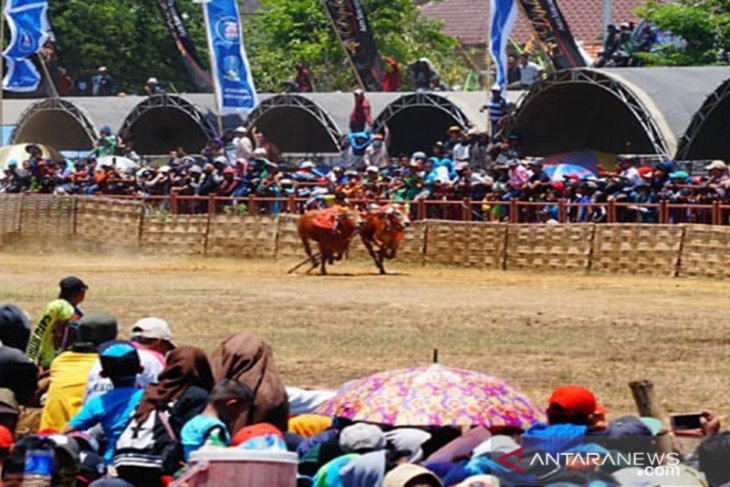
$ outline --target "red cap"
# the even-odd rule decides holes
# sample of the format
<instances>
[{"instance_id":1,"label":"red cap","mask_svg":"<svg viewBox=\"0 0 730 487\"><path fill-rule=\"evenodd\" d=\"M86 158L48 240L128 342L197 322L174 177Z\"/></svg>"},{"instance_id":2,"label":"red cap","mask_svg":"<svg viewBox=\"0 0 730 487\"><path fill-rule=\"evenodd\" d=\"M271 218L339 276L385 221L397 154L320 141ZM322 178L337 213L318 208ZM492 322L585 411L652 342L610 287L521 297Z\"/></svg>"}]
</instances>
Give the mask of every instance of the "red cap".
<instances>
[{"instance_id":1,"label":"red cap","mask_svg":"<svg viewBox=\"0 0 730 487\"><path fill-rule=\"evenodd\" d=\"M274 435L283 440L283 433L276 427L269 423L261 423L244 427L235 434L232 440L232 445L237 446L253 438L254 438L266 435Z\"/></svg>"},{"instance_id":2,"label":"red cap","mask_svg":"<svg viewBox=\"0 0 730 487\"><path fill-rule=\"evenodd\" d=\"M597 404L594 393L588 389L579 386L571 385L560 387L554 390L550 398L548 408L552 408L555 404L568 415L581 415L586 416L597 413L602 414L608 412L607 409Z\"/></svg>"},{"instance_id":3,"label":"red cap","mask_svg":"<svg viewBox=\"0 0 730 487\"><path fill-rule=\"evenodd\" d=\"M6 427L0 425L0 448L7 449L12 448L14 444L14 440L13 435Z\"/></svg>"}]
</instances>

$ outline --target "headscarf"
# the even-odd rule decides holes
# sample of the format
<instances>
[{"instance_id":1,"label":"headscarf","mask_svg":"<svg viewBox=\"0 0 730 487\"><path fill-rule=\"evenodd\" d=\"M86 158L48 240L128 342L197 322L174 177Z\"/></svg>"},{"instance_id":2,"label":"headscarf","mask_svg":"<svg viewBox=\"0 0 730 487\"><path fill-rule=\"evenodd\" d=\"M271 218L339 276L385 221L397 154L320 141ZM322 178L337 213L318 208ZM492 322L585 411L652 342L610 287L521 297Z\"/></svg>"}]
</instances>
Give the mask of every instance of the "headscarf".
<instances>
[{"instance_id":1,"label":"headscarf","mask_svg":"<svg viewBox=\"0 0 730 487\"><path fill-rule=\"evenodd\" d=\"M148 386L132 418L139 424L147 420L153 410L163 407L171 401L177 399L191 386L197 386L210 392L214 383L210 365L206 355L199 347L183 346L175 349L168 355L167 364L158 377L158 383Z\"/></svg>"},{"instance_id":2,"label":"headscarf","mask_svg":"<svg viewBox=\"0 0 730 487\"><path fill-rule=\"evenodd\" d=\"M364 487L381 486L384 480L386 465L386 454L385 450L381 450L361 455L360 457L353 459L340 470L340 479L343 485L349 487Z\"/></svg>"},{"instance_id":3,"label":"headscarf","mask_svg":"<svg viewBox=\"0 0 730 487\"><path fill-rule=\"evenodd\" d=\"M211 354L211 366L216 382L227 378L237 380L249 386L254 393L254 400L249 410L241 414L230 427L232 431L237 431L244 426L257 423L266 422L271 423L282 431L287 431L288 403L286 392L273 358L271 347L259 337L246 333L238 333L224 340Z\"/></svg>"}]
</instances>

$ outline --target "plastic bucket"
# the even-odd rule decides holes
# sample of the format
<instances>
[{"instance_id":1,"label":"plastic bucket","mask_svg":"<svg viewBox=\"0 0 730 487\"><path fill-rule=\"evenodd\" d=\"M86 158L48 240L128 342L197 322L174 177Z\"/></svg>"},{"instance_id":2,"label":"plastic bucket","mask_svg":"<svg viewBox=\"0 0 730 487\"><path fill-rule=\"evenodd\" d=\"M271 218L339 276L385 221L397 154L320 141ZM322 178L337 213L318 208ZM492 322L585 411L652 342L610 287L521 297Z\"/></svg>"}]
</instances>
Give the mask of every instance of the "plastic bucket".
<instances>
[{"instance_id":1,"label":"plastic bucket","mask_svg":"<svg viewBox=\"0 0 730 487\"><path fill-rule=\"evenodd\" d=\"M198 465L198 473L188 480L188 485L192 487L221 487L226 486L257 487L296 487L296 478L298 463L297 453L288 452L243 450L234 448L216 449L210 448L196 451L191 454L191 460L194 469Z\"/></svg>"}]
</instances>

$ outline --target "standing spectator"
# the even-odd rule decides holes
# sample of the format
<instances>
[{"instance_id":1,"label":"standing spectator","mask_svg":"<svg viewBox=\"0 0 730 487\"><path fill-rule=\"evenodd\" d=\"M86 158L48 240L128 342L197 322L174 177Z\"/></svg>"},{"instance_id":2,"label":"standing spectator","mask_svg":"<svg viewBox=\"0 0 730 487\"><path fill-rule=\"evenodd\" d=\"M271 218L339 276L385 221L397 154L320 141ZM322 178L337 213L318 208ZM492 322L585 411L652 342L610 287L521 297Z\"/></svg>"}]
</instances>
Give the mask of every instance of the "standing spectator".
<instances>
[{"instance_id":1,"label":"standing spectator","mask_svg":"<svg viewBox=\"0 0 730 487\"><path fill-rule=\"evenodd\" d=\"M94 148L90 153L97 158L101 157L114 155L117 147L117 137L112 134L112 129L108 126L104 126L100 131L100 138L98 139Z\"/></svg>"},{"instance_id":2,"label":"standing spectator","mask_svg":"<svg viewBox=\"0 0 730 487\"><path fill-rule=\"evenodd\" d=\"M103 375L109 378L115 388L87 402L82 408L69 422L64 430L64 434L86 430L99 424L103 427L107 442L104 458L107 464L111 463L115 452L117 439L123 430L141 399L143 392L135 387L136 375L142 371L139 356L135 347L129 341L116 340L107 342L100 347L99 352Z\"/></svg>"},{"instance_id":3,"label":"standing spectator","mask_svg":"<svg viewBox=\"0 0 730 487\"><path fill-rule=\"evenodd\" d=\"M62 430L66 424L78 411L81 407L89 372L98 358L97 349L104 342L115 339L117 335L117 322L114 317L106 313L90 313L79 322L74 342L69 350L63 352L52 361L50 369L50 384L40 423L40 430L51 428L57 430Z\"/></svg>"},{"instance_id":4,"label":"standing spectator","mask_svg":"<svg viewBox=\"0 0 730 487\"><path fill-rule=\"evenodd\" d=\"M113 87L114 81L112 77L105 66L101 66L98 70L96 75L91 78L92 90L92 96L113 96Z\"/></svg>"},{"instance_id":5,"label":"standing spectator","mask_svg":"<svg viewBox=\"0 0 730 487\"><path fill-rule=\"evenodd\" d=\"M513 55L509 55L507 59L507 85L512 84L520 81L521 77L520 69L517 63L517 58Z\"/></svg>"},{"instance_id":6,"label":"standing spectator","mask_svg":"<svg viewBox=\"0 0 730 487\"><path fill-rule=\"evenodd\" d=\"M296 67L297 73L295 79L296 88L297 92L304 93L314 92L314 87L309 69L302 64L298 64Z\"/></svg>"},{"instance_id":7,"label":"standing spectator","mask_svg":"<svg viewBox=\"0 0 730 487\"><path fill-rule=\"evenodd\" d=\"M80 318L82 313L77 307L84 299L87 288L86 284L78 278L72 276L64 279L60 283L61 291L58 299L51 302L45 307L39 319L27 346L26 353L32 362L39 364L43 369L48 369L53 359L70 342L72 330L68 327L70 320Z\"/></svg>"},{"instance_id":8,"label":"standing spectator","mask_svg":"<svg viewBox=\"0 0 730 487\"><path fill-rule=\"evenodd\" d=\"M529 61L529 54L525 53L520 54L518 67L520 71L520 78L519 82L510 84L510 88L517 89L528 89L541 77L543 70L536 63Z\"/></svg>"},{"instance_id":9,"label":"standing spectator","mask_svg":"<svg viewBox=\"0 0 730 487\"><path fill-rule=\"evenodd\" d=\"M363 162L365 166L375 166L379 168L385 168L389 165L390 161L388 153L388 148L390 141L390 133L387 127L384 127L384 134L374 134L372 143L366 148Z\"/></svg>"},{"instance_id":10,"label":"standing spectator","mask_svg":"<svg viewBox=\"0 0 730 487\"><path fill-rule=\"evenodd\" d=\"M158 80L154 77L150 77L144 86L144 90L147 96L153 96L158 95L165 94L165 90L160 86Z\"/></svg>"},{"instance_id":11,"label":"standing spectator","mask_svg":"<svg viewBox=\"0 0 730 487\"><path fill-rule=\"evenodd\" d=\"M489 102L479 110L482 111L487 110L489 115L490 127L492 137L496 137L500 129L500 121L505 114L505 108L507 103L502 94L502 87L498 84L494 84L491 89L491 94Z\"/></svg>"},{"instance_id":12,"label":"standing spectator","mask_svg":"<svg viewBox=\"0 0 730 487\"><path fill-rule=\"evenodd\" d=\"M620 170L619 176L624 182L627 186L631 187L637 184L642 181L641 175L638 170L634 165L633 159L626 157L621 157L618 162Z\"/></svg>"},{"instance_id":13,"label":"standing spectator","mask_svg":"<svg viewBox=\"0 0 730 487\"><path fill-rule=\"evenodd\" d=\"M356 88L353 93L355 102L354 108L350 115L350 132L363 132L372 124L371 107L368 101L365 97L364 90L360 88Z\"/></svg>"},{"instance_id":14,"label":"standing spectator","mask_svg":"<svg viewBox=\"0 0 730 487\"><path fill-rule=\"evenodd\" d=\"M381 87L384 92L395 92L400 90L400 72L398 63L393 57L387 56L383 58L384 64L384 73Z\"/></svg>"},{"instance_id":15,"label":"standing spectator","mask_svg":"<svg viewBox=\"0 0 730 487\"><path fill-rule=\"evenodd\" d=\"M247 128L240 126L234 130L234 135L233 144L235 148L235 161L242 160L249 163L253 156L253 145L251 140L247 135Z\"/></svg>"},{"instance_id":16,"label":"standing spectator","mask_svg":"<svg viewBox=\"0 0 730 487\"><path fill-rule=\"evenodd\" d=\"M60 67L58 70L58 77L57 86L59 95L63 97L72 96L74 93L74 83L70 76L65 68Z\"/></svg>"},{"instance_id":17,"label":"standing spectator","mask_svg":"<svg viewBox=\"0 0 730 487\"><path fill-rule=\"evenodd\" d=\"M459 145L462 135L462 131L461 127L456 125L448 127L448 134L449 138L443 145L444 154L440 157L445 157L453 160L454 149L458 143ZM438 154L434 153L434 156L439 156Z\"/></svg>"}]
</instances>

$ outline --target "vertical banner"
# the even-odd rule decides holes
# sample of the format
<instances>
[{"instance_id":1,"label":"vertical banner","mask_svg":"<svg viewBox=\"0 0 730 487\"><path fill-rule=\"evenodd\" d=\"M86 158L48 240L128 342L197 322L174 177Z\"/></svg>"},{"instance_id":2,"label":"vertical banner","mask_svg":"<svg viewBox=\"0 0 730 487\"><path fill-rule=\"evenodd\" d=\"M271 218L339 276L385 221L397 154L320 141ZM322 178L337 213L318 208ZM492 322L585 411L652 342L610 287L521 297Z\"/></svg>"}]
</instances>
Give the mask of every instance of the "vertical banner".
<instances>
[{"instance_id":1,"label":"vertical banner","mask_svg":"<svg viewBox=\"0 0 730 487\"><path fill-rule=\"evenodd\" d=\"M560 70L586 66L587 62L582 52L578 46L559 7L556 0L518 0L544 48L549 55L556 69Z\"/></svg>"},{"instance_id":2,"label":"vertical banner","mask_svg":"<svg viewBox=\"0 0 730 487\"><path fill-rule=\"evenodd\" d=\"M508 84L507 65L507 46L512 29L517 17L518 9L515 0L491 0L490 7L489 32L489 51L495 63L496 77L495 83L499 85L504 90Z\"/></svg>"},{"instance_id":3,"label":"vertical banner","mask_svg":"<svg viewBox=\"0 0 730 487\"><path fill-rule=\"evenodd\" d=\"M168 30L169 31L182 58L186 69L191 79L197 88L208 92L212 91L212 85L210 77L201 65L196 49L189 35L184 22L177 9L176 0L156 0Z\"/></svg>"},{"instance_id":4,"label":"vertical banner","mask_svg":"<svg viewBox=\"0 0 730 487\"><path fill-rule=\"evenodd\" d=\"M359 0L323 0L327 11L331 19L336 35L344 47L365 89L369 91L382 91L381 85L383 77L381 61L366 15Z\"/></svg>"},{"instance_id":5,"label":"vertical banner","mask_svg":"<svg viewBox=\"0 0 730 487\"><path fill-rule=\"evenodd\" d=\"M212 78L216 93L218 109L221 115L247 112L253 109L258 101L248 60L244 50L238 6L236 0L211 0L203 4L203 8L211 60L211 68Z\"/></svg>"},{"instance_id":6,"label":"vertical banner","mask_svg":"<svg viewBox=\"0 0 730 487\"><path fill-rule=\"evenodd\" d=\"M41 80L41 76L34 64L29 58L39 52L49 37L50 29L47 17L47 2L43 0L6 0L4 14L10 29L10 41L7 49L3 52L7 65L7 72L3 82L3 89L18 92L32 92L36 90Z\"/></svg>"}]
</instances>

